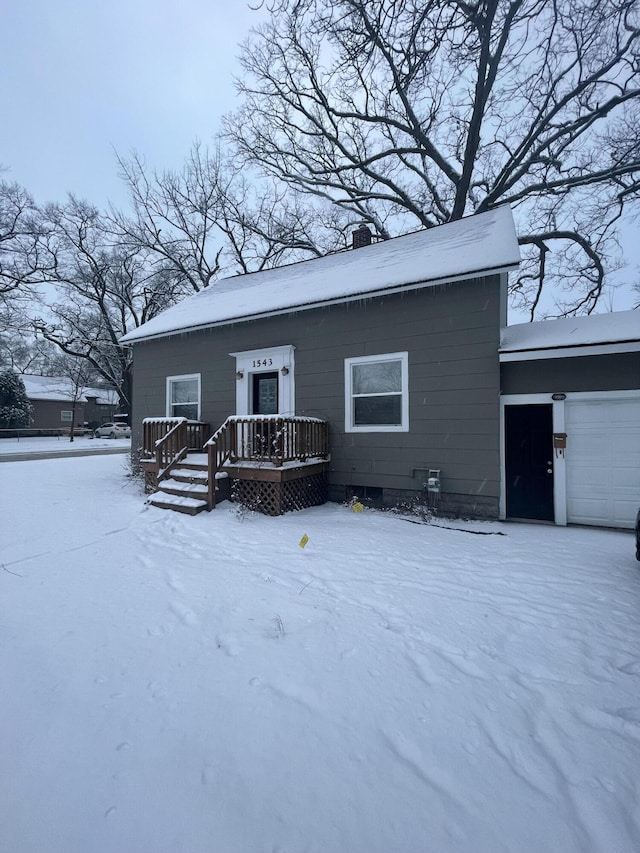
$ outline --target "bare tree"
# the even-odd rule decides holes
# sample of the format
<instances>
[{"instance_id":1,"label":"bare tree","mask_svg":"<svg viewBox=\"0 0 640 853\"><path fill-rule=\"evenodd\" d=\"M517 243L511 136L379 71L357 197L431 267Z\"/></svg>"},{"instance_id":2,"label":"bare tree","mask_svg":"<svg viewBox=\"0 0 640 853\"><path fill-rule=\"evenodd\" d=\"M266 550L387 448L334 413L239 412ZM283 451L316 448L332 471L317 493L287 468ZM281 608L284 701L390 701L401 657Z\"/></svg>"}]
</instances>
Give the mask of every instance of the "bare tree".
<instances>
[{"instance_id":1,"label":"bare tree","mask_svg":"<svg viewBox=\"0 0 640 853\"><path fill-rule=\"evenodd\" d=\"M131 403L131 374L132 362L130 350L120 343L120 338L128 331L139 326L176 301L178 294L174 281L162 271L155 271L141 248L130 249L117 245L105 220L96 208L71 196L65 205L48 205L43 212L45 240L39 248L45 259L46 279L53 286L54 297L46 301L32 322L35 332L70 357L83 359L99 378L119 392L121 407L128 411Z\"/></svg>"},{"instance_id":2,"label":"bare tree","mask_svg":"<svg viewBox=\"0 0 640 853\"><path fill-rule=\"evenodd\" d=\"M33 284L40 280L43 255L41 251L42 224L36 204L30 194L16 183L0 181L0 366L22 373L33 367L42 367L48 358L30 334L31 330L27 310Z\"/></svg>"},{"instance_id":3,"label":"bare tree","mask_svg":"<svg viewBox=\"0 0 640 853\"><path fill-rule=\"evenodd\" d=\"M417 227L429 227L507 203L515 209L525 261L514 286L514 298L534 313L549 275L566 289L557 296L556 314L590 313L602 294L606 266L616 259L615 225L631 203L637 202L640 170L637 129L640 86L638 0L382 0L272 0L270 18L242 47L244 106L226 121L227 134L243 157L294 190L334 203L373 227L381 239Z\"/></svg>"},{"instance_id":4,"label":"bare tree","mask_svg":"<svg viewBox=\"0 0 640 853\"><path fill-rule=\"evenodd\" d=\"M129 160L119 157L120 172L129 190L132 215L114 210L112 216L112 226L120 241L134 251L141 248L153 254L157 266L168 271L184 291L198 291L206 287L218 273L221 248L215 244L220 205L216 160L206 155L202 157L200 146L195 145L181 173L148 171L142 158L135 153Z\"/></svg>"},{"instance_id":5,"label":"bare tree","mask_svg":"<svg viewBox=\"0 0 640 853\"><path fill-rule=\"evenodd\" d=\"M142 249L153 258L154 268L171 277L181 292L201 291L222 275L243 274L322 254L345 245L349 221L342 212L325 203L312 205L276 186L274 182L247 177L245 169L235 168L219 151L194 143L180 172L149 170L141 157L135 154L129 159L119 158L120 172L129 189L132 213L112 210L111 225L115 238L130 250Z\"/></svg>"},{"instance_id":6,"label":"bare tree","mask_svg":"<svg viewBox=\"0 0 640 853\"><path fill-rule=\"evenodd\" d=\"M18 319L14 311L7 314L0 307L0 369L10 369L20 374L31 373L43 375L49 374L55 348L47 342L34 337L30 318L25 314Z\"/></svg>"},{"instance_id":7,"label":"bare tree","mask_svg":"<svg viewBox=\"0 0 640 853\"><path fill-rule=\"evenodd\" d=\"M12 183L1 180L0 185L0 296L4 296L16 290L28 280L41 263L41 258L38 251L40 231L40 222L34 200L28 192L16 183Z\"/></svg>"},{"instance_id":8,"label":"bare tree","mask_svg":"<svg viewBox=\"0 0 640 853\"><path fill-rule=\"evenodd\" d=\"M25 345L29 337L29 327L27 317L27 307L36 286L50 271L45 269L48 263L47 254L42 252L43 240L43 222L32 196L18 184L0 180L0 347L2 360L14 366L15 361L24 362L27 357Z\"/></svg>"},{"instance_id":9,"label":"bare tree","mask_svg":"<svg viewBox=\"0 0 640 853\"><path fill-rule=\"evenodd\" d=\"M69 431L69 439L72 444L74 440L76 427L76 414L86 392L95 386L96 372L84 357L77 357L58 351L49 364L50 375L56 377L60 384L56 387L53 383L49 388L64 395L71 405L71 421Z\"/></svg>"}]
</instances>

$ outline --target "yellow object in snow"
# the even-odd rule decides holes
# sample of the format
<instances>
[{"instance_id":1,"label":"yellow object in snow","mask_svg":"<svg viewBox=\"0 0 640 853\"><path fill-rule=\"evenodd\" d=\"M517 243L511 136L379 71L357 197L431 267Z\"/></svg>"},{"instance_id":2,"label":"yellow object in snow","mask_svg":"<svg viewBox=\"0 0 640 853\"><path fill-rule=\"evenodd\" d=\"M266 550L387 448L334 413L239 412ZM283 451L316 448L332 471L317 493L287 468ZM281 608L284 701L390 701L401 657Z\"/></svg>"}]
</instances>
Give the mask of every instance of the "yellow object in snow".
<instances>
[{"instance_id":1,"label":"yellow object in snow","mask_svg":"<svg viewBox=\"0 0 640 853\"><path fill-rule=\"evenodd\" d=\"M351 507L354 512L362 512L364 508L363 504L359 502L355 502Z\"/></svg>"},{"instance_id":2,"label":"yellow object in snow","mask_svg":"<svg viewBox=\"0 0 640 853\"><path fill-rule=\"evenodd\" d=\"M309 538L307 534L305 533L302 537L299 542L299 547L304 549L308 542L309 542Z\"/></svg>"}]
</instances>

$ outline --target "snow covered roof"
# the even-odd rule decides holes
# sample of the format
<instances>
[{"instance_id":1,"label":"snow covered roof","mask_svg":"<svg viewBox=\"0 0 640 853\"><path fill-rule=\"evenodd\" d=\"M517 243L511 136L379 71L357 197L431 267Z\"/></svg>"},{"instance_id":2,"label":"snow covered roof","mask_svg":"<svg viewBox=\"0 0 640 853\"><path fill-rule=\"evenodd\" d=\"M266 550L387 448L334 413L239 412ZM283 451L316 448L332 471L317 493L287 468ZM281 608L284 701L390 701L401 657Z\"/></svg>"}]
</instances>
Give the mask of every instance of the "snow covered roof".
<instances>
[{"instance_id":1,"label":"snow covered roof","mask_svg":"<svg viewBox=\"0 0 640 853\"><path fill-rule=\"evenodd\" d=\"M511 211L507 205L490 211L430 229L359 248L260 272L223 279L162 313L120 339L125 343L164 336L194 329L240 321L380 294L399 289L433 286L444 281L517 268L521 258Z\"/></svg>"},{"instance_id":2,"label":"snow covered roof","mask_svg":"<svg viewBox=\"0 0 640 853\"><path fill-rule=\"evenodd\" d=\"M67 377L53 377L24 374L21 377L24 383L26 392L28 398L34 400L61 401L72 401L74 396L73 384ZM102 388L81 388L82 392L77 399L82 402L87 402L88 398L96 397L99 404L108 405L115 405L118 401L117 391Z\"/></svg>"},{"instance_id":3,"label":"snow covered roof","mask_svg":"<svg viewBox=\"0 0 640 853\"><path fill-rule=\"evenodd\" d=\"M640 312L632 310L554 320L547 320L504 327L501 333L501 361L513 360L513 354L520 353L537 354L537 357L550 357L552 350L571 350L587 347L596 348L608 347L610 351L621 351L621 347L625 349L638 349L640 342Z\"/></svg>"}]
</instances>

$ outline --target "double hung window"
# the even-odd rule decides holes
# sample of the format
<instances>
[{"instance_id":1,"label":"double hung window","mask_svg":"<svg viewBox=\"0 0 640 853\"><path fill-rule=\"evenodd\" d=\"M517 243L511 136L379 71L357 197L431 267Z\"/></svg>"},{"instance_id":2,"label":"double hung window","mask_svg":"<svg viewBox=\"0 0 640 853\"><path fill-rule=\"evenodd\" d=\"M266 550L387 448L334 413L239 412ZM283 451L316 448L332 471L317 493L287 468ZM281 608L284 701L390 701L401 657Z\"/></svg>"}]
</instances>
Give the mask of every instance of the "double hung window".
<instances>
[{"instance_id":1,"label":"double hung window","mask_svg":"<svg viewBox=\"0 0 640 853\"><path fill-rule=\"evenodd\" d=\"M345 426L347 432L408 431L408 353L397 353L346 359L345 364L346 413Z\"/></svg>"},{"instance_id":2,"label":"double hung window","mask_svg":"<svg viewBox=\"0 0 640 853\"><path fill-rule=\"evenodd\" d=\"M167 378L167 417L184 417L190 420L200 420L200 374L173 376Z\"/></svg>"}]
</instances>

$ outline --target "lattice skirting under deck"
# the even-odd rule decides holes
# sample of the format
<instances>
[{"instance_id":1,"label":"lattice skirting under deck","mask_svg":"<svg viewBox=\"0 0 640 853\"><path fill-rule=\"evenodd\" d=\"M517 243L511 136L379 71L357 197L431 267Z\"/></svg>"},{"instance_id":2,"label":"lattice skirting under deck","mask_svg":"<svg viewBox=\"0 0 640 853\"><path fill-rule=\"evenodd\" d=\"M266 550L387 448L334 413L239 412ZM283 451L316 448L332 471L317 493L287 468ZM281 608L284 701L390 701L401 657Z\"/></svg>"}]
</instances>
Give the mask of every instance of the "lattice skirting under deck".
<instances>
[{"instance_id":1,"label":"lattice skirting under deck","mask_svg":"<svg viewBox=\"0 0 640 853\"><path fill-rule=\"evenodd\" d=\"M231 500L243 505L249 509L273 516L277 516L289 511L302 509L323 504L327 501L327 478L326 473L318 473L283 482L273 482L254 480L234 480L231 491Z\"/></svg>"}]
</instances>

